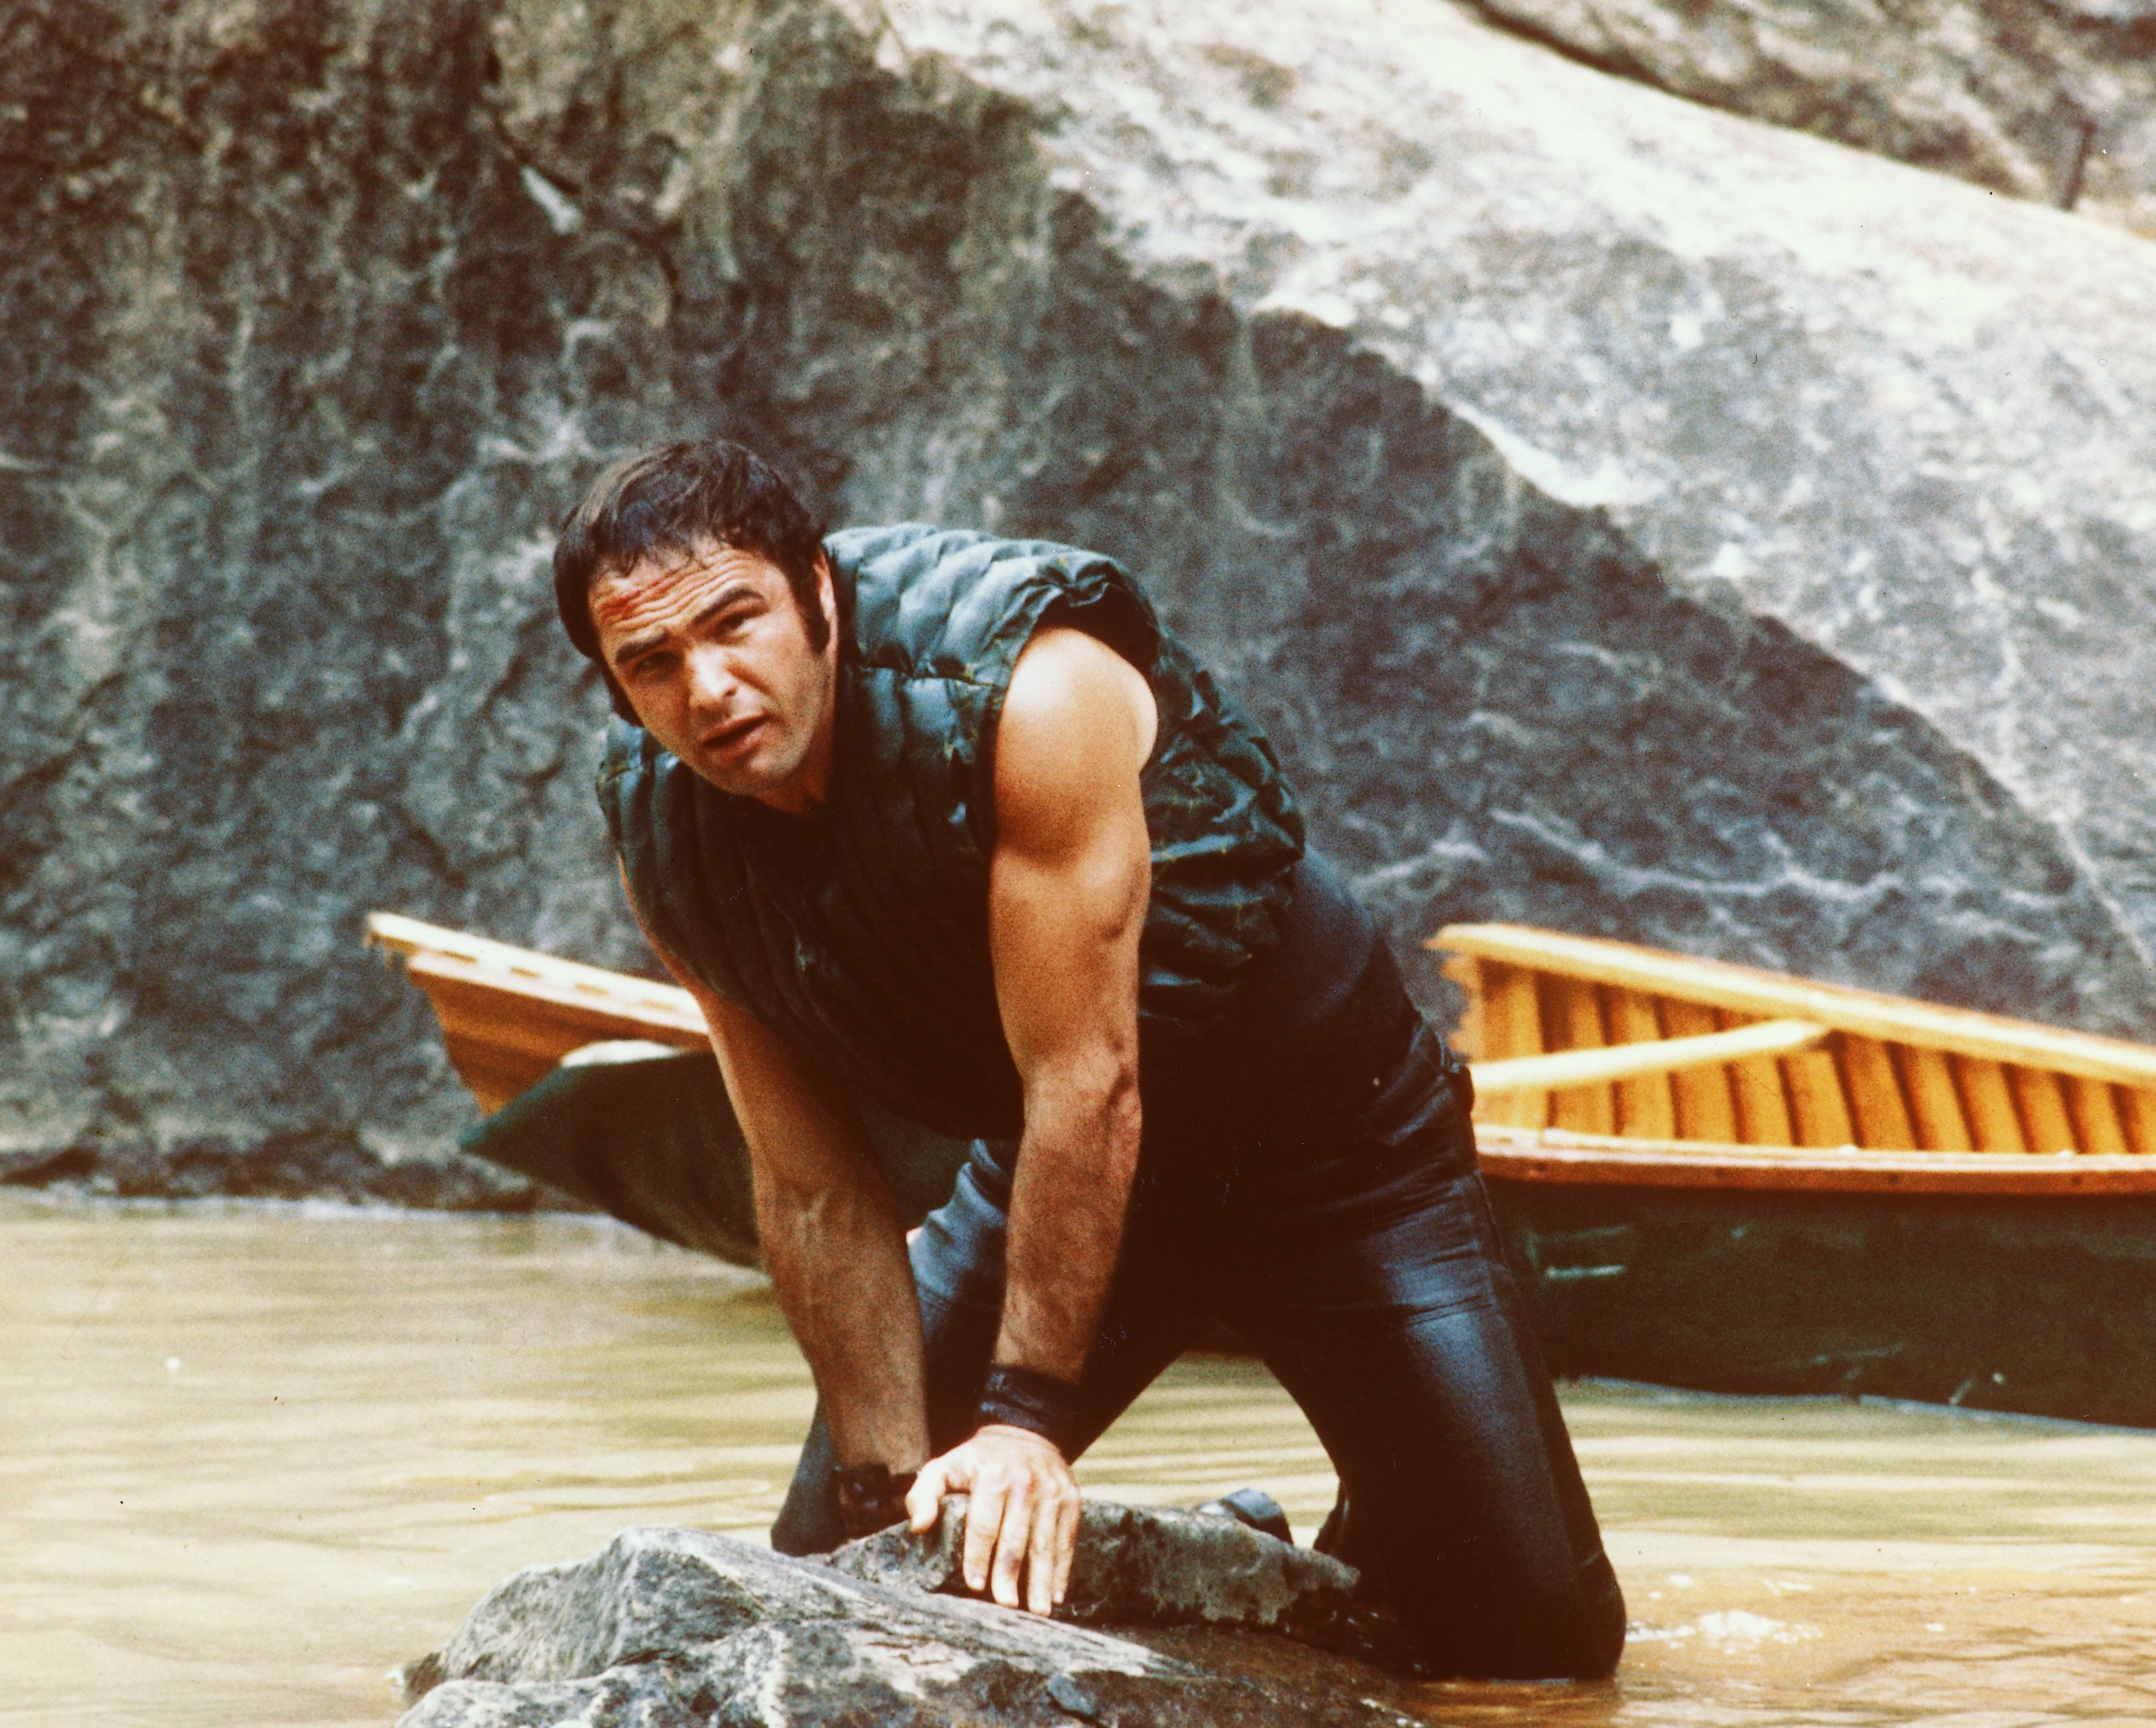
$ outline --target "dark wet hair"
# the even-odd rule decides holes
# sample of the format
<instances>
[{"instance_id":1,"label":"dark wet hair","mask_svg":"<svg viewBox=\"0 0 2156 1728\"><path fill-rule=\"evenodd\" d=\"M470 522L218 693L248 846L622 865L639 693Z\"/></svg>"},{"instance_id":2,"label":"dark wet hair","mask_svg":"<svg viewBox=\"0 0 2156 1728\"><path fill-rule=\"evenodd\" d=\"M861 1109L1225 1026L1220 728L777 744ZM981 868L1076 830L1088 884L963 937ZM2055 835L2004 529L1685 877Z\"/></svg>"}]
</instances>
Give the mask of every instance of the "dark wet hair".
<instances>
[{"instance_id":1,"label":"dark wet hair","mask_svg":"<svg viewBox=\"0 0 2156 1728\"><path fill-rule=\"evenodd\" d=\"M775 469L757 454L726 439L681 440L646 449L608 467L562 525L552 560L557 607L565 631L579 651L599 665L617 713L634 721L634 712L604 661L589 604L590 587L603 575L629 569L645 557L686 555L701 538L763 556L784 573L813 648L821 652L829 639L829 624L820 606L817 561L822 549L823 531Z\"/></svg>"}]
</instances>

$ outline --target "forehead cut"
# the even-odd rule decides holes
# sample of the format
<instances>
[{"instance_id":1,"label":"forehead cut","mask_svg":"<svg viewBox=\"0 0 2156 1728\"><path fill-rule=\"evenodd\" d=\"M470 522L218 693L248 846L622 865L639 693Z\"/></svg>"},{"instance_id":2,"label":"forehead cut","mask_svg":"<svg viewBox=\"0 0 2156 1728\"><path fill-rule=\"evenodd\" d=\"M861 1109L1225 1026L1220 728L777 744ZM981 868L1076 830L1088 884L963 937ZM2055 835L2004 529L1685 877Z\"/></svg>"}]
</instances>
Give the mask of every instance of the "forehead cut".
<instances>
[{"instance_id":1,"label":"forehead cut","mask_svg":"<svg viewBox=\"0 0 2156 1728\"><path fill-rule=\"evenodd\" d=\"M647 557L624 569L608 572L594 581L588 600L594 623L601 628L624 631L681 622L680 613L701 609L730 585L752 582L762 572L783 582L783 575L753 553L708 543L666 561Z\"/></svg>"}]
</instances>

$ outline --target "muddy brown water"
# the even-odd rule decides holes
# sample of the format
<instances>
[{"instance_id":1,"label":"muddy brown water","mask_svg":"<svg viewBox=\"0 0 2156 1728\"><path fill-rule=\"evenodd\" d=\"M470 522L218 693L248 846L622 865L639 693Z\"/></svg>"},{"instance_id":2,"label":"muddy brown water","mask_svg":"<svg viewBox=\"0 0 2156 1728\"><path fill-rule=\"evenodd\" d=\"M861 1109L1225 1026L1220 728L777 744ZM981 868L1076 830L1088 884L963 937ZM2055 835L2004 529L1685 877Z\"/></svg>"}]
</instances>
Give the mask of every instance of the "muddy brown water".
<instances>
[{"instance_id":1,"label":"muddy brown water","mask_svg":"<svg viewBox=\"0 0 2156 1728\"><path fill-rule=\"evenodd\" d=\"M478 1596L519 1565L585 1556L628 1523L691 1522L760 1541L812 1405L807 1372L759 1280L593 1221L372 1214L293 1208L118 1208L0 1197L0 1720L8 1724L337 1725L388 1722L398 1710L388 1671L439 1643ZM1481 1725L2078 1724L2156 1722L2156 1434L1899 1407L1707 1397L1585 1383L1563 1397L1633 1613L1633 1642L1615 1682L1584 1688L1430 1687L1419 1697L1431 1722ZM1184 1503L1250 1481L1275 1491L1306 1536L1328 1504L1332 1480L1306 1423L1259 1367L1203 1356L1178 1364L1083 1464L1090 1490L1131 1501Z\"/></svg>"}]
</instances>

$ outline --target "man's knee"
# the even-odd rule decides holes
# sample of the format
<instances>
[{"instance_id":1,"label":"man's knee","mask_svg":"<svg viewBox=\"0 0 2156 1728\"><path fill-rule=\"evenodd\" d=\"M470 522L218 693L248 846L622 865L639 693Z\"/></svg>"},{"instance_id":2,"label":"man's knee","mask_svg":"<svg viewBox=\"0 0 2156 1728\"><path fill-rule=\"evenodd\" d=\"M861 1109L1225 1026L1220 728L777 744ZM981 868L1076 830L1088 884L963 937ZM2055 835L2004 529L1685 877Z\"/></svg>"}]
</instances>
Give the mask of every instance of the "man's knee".
<instances>
[{"instance_id":1,"label":"man's knee","mask_svg":"<svg viewBox=\"0 0 2156 1728\"><path fill-rule=\"evenodd\" d=\"M844 1541L844 1536L833 1506L829 1517L819 1515L816 1508L797 1505L795 1499L790 1496L770 1530L770 1543L774 1552L799 1558L830 1553Z\"/></svg>"},{"instance_id":2,"label":"man's knee","mask_svg":"<svg viewBox=\"0 0 2156 1728\"><path fill-rule=\"evenodd\" d=\"M1626 1640L1626 1613L1621 1591L1605 1557L1599 1555L1583 1572L1578 1587L1558 1602L1484 1602L1485 1613L1461 1618L1410 1623L1424 1659L1448 1678L1552 1682L1599 1680L1614 1673Z\"/></svg>"},{"instance_id":3,"label":"man's knee","mask_svg":"<svg viewBox=\"0 0 2156 1728\"><path fill-rule=\"evenodd\" d=\"M1361 1498L1351 1499L1343 1486L1313 1546L1362 1572L1366 1599L1398 1616L1418 1657L1435 1674L1448 1678L1536 1680L1585 1680L1605 1678L1615 1669L1626 1639L1626 1609L1614 1569L1598 1544L1584 1562L1548 1553L1538 1566L1518 1556L1433 1563L1435 1550L1427 1543L1404 1538L1402 1520L1365 1515Z\"/></svg>"},{"instance_id":4,"label":"man's knee","mask_svg":"<svg viewBox=\"0 0 2156 1728\"><path fill-rule=\"evenodd\" d=\"M1605 1556L1597 1554L1595 1565L1583 1576L1579 1605L1560 1638L1553 1640L1542 1666L1552 1670L1537 1677L1556 1679L1590 1680L1605 1679L1615 1671L1625 1646L1627 1629L1626 1611L1621 1589Z\"/></svg>"},{"instance_id":5,"label":"man's knee","mask_svg":"<svg viewBox=\"0 0 2156 1728\"><path fill-rule=\"evenodd\" d=\"M1626 1611L1614 1571L1599 1546L1584 1563L1549 1556L1542 1566L1525 1563L1517 1551L1470 1556L1480 1545L1433 1566L1428 1552L1402 1548L1356 1516L1342 1496L1317 1545L1363 1571L1367 1599L1398 1617L1414 1656L1435 1679L1581 1682L1606 1678L1615 1669L1626 1639Z\"/></svg>"}]
</instances>

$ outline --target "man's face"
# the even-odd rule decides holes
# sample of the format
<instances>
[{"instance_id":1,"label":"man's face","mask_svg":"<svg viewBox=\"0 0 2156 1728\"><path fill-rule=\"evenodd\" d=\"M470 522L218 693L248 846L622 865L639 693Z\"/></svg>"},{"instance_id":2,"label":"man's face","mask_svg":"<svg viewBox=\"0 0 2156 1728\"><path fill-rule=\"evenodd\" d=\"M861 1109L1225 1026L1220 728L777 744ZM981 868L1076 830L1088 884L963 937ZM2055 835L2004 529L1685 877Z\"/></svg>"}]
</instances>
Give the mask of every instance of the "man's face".
<instances>
[{"instance_id":1,"label":"man's face","mask_svg":"<svg viewBox=\"0 0 2156 1728\"><path fill-rule=\"evenodd\" d=\"M699 776L728 793L753 797L791 813L808 814L820 804L829 781L836 633L822 651L814 648L783 571L759 555L703 541L688 554L644 561L593 582L590 608L605 660L647 731ZM827 618L835 618L829 567L821 567L819 599Z\"/></svg>"}]
</instances>

